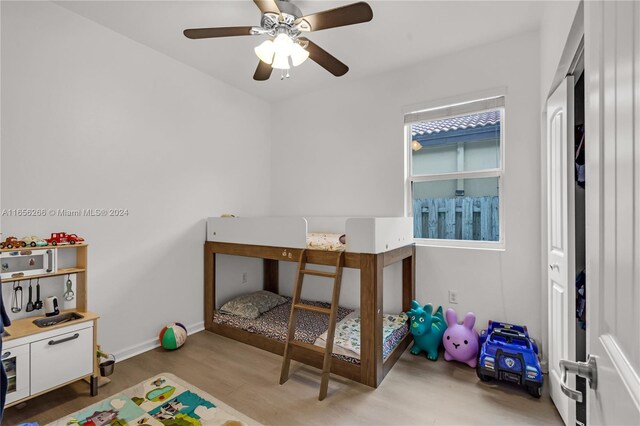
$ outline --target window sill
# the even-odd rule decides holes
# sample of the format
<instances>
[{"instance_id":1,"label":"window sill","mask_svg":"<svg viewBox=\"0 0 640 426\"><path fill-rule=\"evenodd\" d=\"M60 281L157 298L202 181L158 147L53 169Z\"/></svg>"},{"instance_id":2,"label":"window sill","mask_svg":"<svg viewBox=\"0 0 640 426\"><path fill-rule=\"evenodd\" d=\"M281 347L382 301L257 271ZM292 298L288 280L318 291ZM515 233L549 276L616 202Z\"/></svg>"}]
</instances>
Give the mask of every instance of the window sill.
<instances>
[{"instance_id":1,"label":"window sill","mask_svg":"<svg viewBox=\"0 0 640 426\"><path fill-rule=\"evenodd\" d=\"M421 247L444 248L465 249L503 252L507 250L503 241L494 242L480 241L449 240L432 239L414 238L414 242L417 246Z\"/></svg>"}]
</instances>

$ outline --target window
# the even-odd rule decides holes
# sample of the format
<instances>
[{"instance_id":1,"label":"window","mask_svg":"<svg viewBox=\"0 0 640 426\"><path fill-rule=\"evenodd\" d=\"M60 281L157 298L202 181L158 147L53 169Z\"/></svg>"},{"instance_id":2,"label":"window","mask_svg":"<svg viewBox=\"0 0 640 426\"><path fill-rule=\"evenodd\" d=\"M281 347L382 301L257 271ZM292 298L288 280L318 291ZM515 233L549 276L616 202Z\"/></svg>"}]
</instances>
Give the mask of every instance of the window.
<instances>
[{"instance_id":1,"label":"window","mask_svg":"<svg viewBox=\"0 0 640 426\"><path fill-rule=\"evenodd\" d=\"M503 176L504 97L499 97L405 114L405 130L408 156L407 185L408 210L414 219L414 238L446 245L486 246L495 247L504 241L502 222L501 195Z\"/></svg>"}]
</instances>

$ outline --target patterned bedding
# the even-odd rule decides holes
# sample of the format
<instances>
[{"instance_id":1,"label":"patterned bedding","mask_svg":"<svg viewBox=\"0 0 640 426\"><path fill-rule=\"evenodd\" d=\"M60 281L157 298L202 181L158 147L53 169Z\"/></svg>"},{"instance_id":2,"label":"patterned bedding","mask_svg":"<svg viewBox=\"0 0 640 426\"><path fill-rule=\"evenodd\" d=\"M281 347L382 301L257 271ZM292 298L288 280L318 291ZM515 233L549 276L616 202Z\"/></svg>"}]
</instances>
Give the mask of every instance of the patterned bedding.
<instances>
[{"instance_id":1,"label":"patterned bedding","mask_svg":"<svg viewBox=\"0 0 640 426\"><path fill-rule=\"evenodd\" d=\"M248 319L215 311L213 322L242 329L249 332L259 334L281 342L286 340L288 328L288 322L291 306L291 297L287 297L287 302L264 313L255 319ZM318 313L300 310L298 314L295 339L312 344L328 329L328 316ZM383 346L383 357L386 358L408 332L407 324L396 329L385 338ZM360 360L356 357L333 353L334 357L353 364L360 364ZM337 320L341 321L355 310L339 307L338 311ZM327 308L331 307L329 303L302 300L302 303Z\"/></svg>"},{"instance_id":2,"label":"patterned bedding","mask_svg":"<svg viewBox=\"0 0 640 426\"><path fill-rule=\"evenodd\" d=\"M346 247L345 241L346 242L344 234L322 233L307 233L307 249L333 251L344 251Z\"/></svg>"},{"instance_id":3,"label":"patterned bedding","mask_svg":"<svg viewBox=\"0 0 640 426\"><path fill-rule=\"evenodd\" d=\"M354 312L346 317L336 325L334 344L334 351L341 354L358 358L360 357L361 349L361 341L360 337L361 331L361 320L358 312ZM404 312L398 315L384 314L383 319L383 338L385 341L399 328L407 328L407 316ZM327 330L315 342L316 345L324 347L326 344ZM393 349L393 345L388 349ZM407 333L402 333L403 336Z\"/></svg>"}]
</instances>

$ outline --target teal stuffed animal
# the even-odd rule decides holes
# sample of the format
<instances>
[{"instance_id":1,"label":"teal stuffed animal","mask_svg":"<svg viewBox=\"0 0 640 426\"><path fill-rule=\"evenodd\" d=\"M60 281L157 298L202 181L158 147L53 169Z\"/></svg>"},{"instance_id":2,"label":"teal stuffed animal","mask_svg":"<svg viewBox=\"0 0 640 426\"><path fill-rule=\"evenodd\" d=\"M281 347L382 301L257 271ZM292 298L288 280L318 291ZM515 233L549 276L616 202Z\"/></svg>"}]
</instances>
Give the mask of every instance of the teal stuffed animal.
<instances>
[{"instance_id":1,"label":"teal stuffed animal","mask_svg":"<svg viewBox=\"0 0 640 426\"><path fill-rule=\"evenodd\" d=\"M414 340L414 344L410 352L414 355L419 355L422 351L426 352L428 359L435 361L438 357L438 349L442 341L443 335L447 327L444 320L442 307L439 307L436 312L432 316L433 308L432 304L426 304L423 309L414 299L411 304L412 309L407 312L410 324L410 330L413 335Z\"/></svg>"}]
</instances>

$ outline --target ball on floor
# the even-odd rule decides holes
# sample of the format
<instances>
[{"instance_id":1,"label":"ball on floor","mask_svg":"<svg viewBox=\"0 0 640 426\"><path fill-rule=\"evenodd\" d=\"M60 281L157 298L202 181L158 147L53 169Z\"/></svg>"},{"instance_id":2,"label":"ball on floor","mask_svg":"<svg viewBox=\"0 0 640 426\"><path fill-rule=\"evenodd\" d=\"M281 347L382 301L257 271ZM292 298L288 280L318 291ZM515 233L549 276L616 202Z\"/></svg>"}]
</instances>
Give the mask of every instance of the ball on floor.
<instances>
[{"instance_id":1,"label":"ball on floor","mask_svg":"<svg viewBox=\"0 0 640 426\"><path fill-rule=\"evenodd\" d=\"M171 323L164 327L161 331L159 335L159 339L160 343L164 349L169 350L174 350L179 348L185 343L187 336L187 331L185 326L180 323Z\"/></svg>"}]
</instances>

